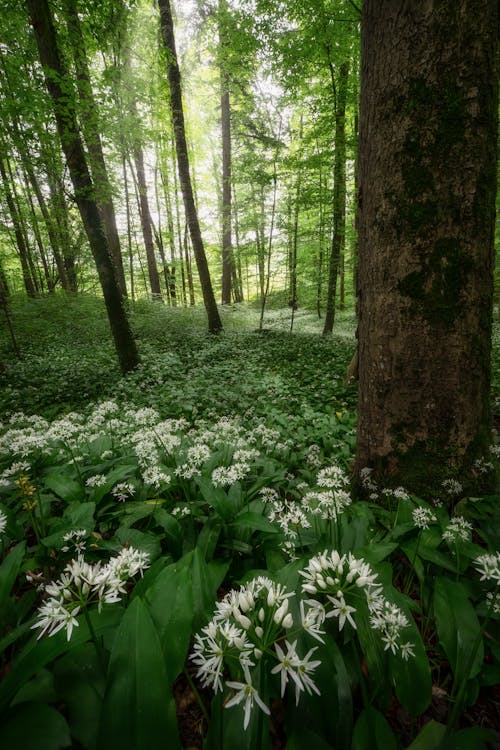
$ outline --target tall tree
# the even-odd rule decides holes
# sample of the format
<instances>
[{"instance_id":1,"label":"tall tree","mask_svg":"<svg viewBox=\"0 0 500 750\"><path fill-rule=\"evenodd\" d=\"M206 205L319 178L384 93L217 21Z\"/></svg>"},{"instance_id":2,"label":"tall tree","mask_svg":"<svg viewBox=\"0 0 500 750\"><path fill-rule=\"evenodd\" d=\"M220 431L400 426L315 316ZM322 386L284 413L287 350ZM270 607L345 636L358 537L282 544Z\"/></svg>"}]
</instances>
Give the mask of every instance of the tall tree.
<instances>
[{"instance_id":1,"label":"tall tree","mask_svg":"<svg viewBox=\"0 0 500 750\"><path fill-rule=\"evenodd\" d=\"M220 74L221 82L221 125L222 147L222 294L221 298L222 304L230 304L231 300L232 273L233 267L231 221L232 216L231 205L231 192L232 188L231 175L231 112L229 78L225 56L225 51L228 45L226 25L226 19L228 11L227 0L219 0L219 19L218 23L219 33Z\"/></svg>"},{"instance_id":2,"label":"tall tree","mask_svg":"<svg viewBox=\"0 0 500 750\"><path fill-rule=\"evenodd\" d=\"M346 172L346 135L345 131L347 88L349 72L349 62L345 61L341 64L338 77L338 91L335 116L335 147L334 180L333 219L333 229L329 267L328 289L323 334L328 334L332 332L335 316L335 304L337 280L340 258L343 251L345 239ZM333 67L331 65L332 85L335 92L335 85Z\"/></svg>"},{"instance_id":3,"label":"tall tree","mask_svg":"<svg viewBox=\"0 0 500 750\"><path fill-rule=\"evenodd\" d=\"M74 99L70 93L69 78L60 54L56 33L47 0L26 0L29 15L34 31L48 91L52 101L59 135L73 185L76 201L89 242L97 268L106 306L111 329L122 372L126 373L138 365L139 360L135 342L125 311L123 297L118 286L113 263L106 236L95 198L95 194L86 159L81 136L78 129Z\"/></svg>"},{"instance_id":4,"label":"tall tree","mask_svg":"<svg viewBox=\"0 0 500 750\"><path fill-rule=\"evenodd\" d=\"M123 295L127 295L123 263L110 181L102 147L98 109L92 87L84 37L79 16L78 0L65 0L68 33L71 44L81 111L80 121L88 153L92 177L97 190L96 198L113 260L118 284Z\"/></svg>"},{"instance_id":5,"label":"tall tree","mask_svg":"<svg viewBox=\"0 0 500 750\"><path fill-rule=\"evenodd\" d=\"M366 0L363 4L359 164L359 407L356 470L371 466L380 480L405 485L410 491L433 494L445 477L474 478L474 462L486 454L490 440L490 360L498 86L496 66L499 16L498 0L444 0L424 3L419 0Z\"/></svg>"},{"instance_id":6,"label":"tall tree","mask_svg":"<svg viewBox=\"0 0 500 750\"><path fill-rule=\"evenodd\" d=\"M215 333L222 329L222 324L215 299L201 233L194 197L189 168L189 161L185 130L180 69L178 64L170 0L158 0L160 10L161 26L162 35L167 54L168 75L170 94L170 98L179 176L187 221L201 285L203 297L208 319L208 327L210 332Z\"/></svg>"}]
</instances>

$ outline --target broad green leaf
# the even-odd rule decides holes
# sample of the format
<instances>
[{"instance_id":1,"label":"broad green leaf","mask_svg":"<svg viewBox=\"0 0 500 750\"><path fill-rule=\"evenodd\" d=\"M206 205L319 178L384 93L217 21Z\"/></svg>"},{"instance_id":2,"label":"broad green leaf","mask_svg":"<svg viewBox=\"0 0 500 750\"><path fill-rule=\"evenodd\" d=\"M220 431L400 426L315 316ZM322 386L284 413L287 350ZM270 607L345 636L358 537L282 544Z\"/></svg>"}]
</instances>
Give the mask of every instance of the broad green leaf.
<instances>
[{"instance_id":1,"label":"broad green leaf","mask_svg":"<svg viewBox=\"0 0 500 750\"><path fill-rule=\"evenodd\" d=\"M120 527L115 534L115 539L125 546L130 546L148 554L151 563L161 554L161 546L157 535L147 532L143 532L137 529Z\"/></svg>"},{"instance_id":2,"label":"broad green leaf","mask_svg":"<svg viewBox=\"0 0 500 750\"><path fill-rule=\"evenodd\" d=\"M398 742L392 730L384 716L373 707L369 706L363 710L359 716L354 728L352 746L352 750L398 750Z\"/></svg>"},{"instance_id":3,"label":"broad green leaf","mask_svg":"<svg viewBox=\"0 0 500 750\"><path fill-rule=\"evenodd\" d=\"M447 656L454 675L455 681L458 685L478 674L482 666L484 650L481 635L481 628L475 611L462 584L443 577L438 577L435 582L434 601L434 607L436 623L439 639Z\"/></svg>"},{"instance_id":4,"label":"broad green leaf","mask_svg":"<svg viewBox=\"0 0 500 750\"><path fill-rule=\"evenodd\" d=\"M441 750L441 744L446 732L446 726L434 720L430 720L423 728L416 738L406 750Z\"/></svg>"},{"instance_id":5,"label":"broad green leaf","mask_svg":"<svg viewBox=\"0 0 500 750\"><path fill-rule=\"evenodd\" d=\"M190 566L193 597L193 630L196 631L208 620L215 606L217 595L217 590L224 579L230 564L229 562L214 560L207 563L197 546L193 553Z\"/></svg>"},{"instance_id":6,"label":"broad green leaf","mask_svg":"<svg viewBox=\"0 0 500 750\"><path fill-rule=\"evenodd\" d=\"M50 637L45 637L39 640L34 636L18 655L12 664L11 672L0 682L0 712L6 708L19 689L36 673L52 661L72 648L90 640L89 628L81 615L78 619L80 627L74 628L70 642L67 641L66 632L63 630ZM104 607L101 613L94 611L90 613L93 628L97 636L104 636L108 631L113 632L117 626L123 614L123 609L117 605Z\"/></svg>"},{"instance_id":7,"label":"broad green leaf","mask_svg":"<svg viewBox=\"0 0 500 750\"><path fill-rule=\"evenodd\" d=\"M162 649L157 630L146 606L140 598L135 598L127 609L116 634L108 669L108 679L103 703L97 748L101 750L137 750L141 748L152 750L162 750L167 744L170 750L180 750L180 744L172 696L162 654Z\"/></svg>"},{"instance_id":8,"label":"broad green leaf","mask_svg":"<svg viewBox=\"0 0 500 750\"><path fill-rule=\"evenodd\" d=\"M105 685L105 680L100 668L93 643L88 643L73 649L56 662L54 668L54 683L59 699L63 701L67 712L72 736L87 750L92 750L96 747L102 701Z\"/></svg>"},{"instance_id":9,"label":"broad green leaf","mask_svg":"<svg viewBox=\"0 0 500 750\"><path fill-rule=\"evenodd\" d=\"M10 594L13 585L19 572L24 556L26 546L25 542L21 542L13 548L2 562L0 566L0 611L4 606L6 601Z\"/></svg>"},{"instance_id":10,"label":"broad green leaf","mask_svg":"<svg viewBox=\"0 0 500 750\"><path fill-rule=\"evenodd\" d=\"M66 476L62 473L54 473L56 472L44 476L43 481L44 485L59 497L67 502L78 502L84 499L85 495L85 490L79 482L71 478Z\"/></svg>"},{"instance_id":11,"label":"broad green leaf","mask_svg":"<svg viewBox=\"0 0 500 750\"><path fill-rule=\"evenodd\" d=\"M219 487L214 487L209 479L203 476L197 478L196 481L199 487L204 500L210 505L223 520L228 521L232 519L239 508L228 496L224 490Z\"/></svg>"},{"instance_id":12,"label":"broad green leaf","mask_svg":"<svg viewBox=\"0 0 500 750\"><path fill-rule=\"evenodd\" d=\"M411 642L414 655L405 660L398 654L389 653L389 665L397 698L412 717L422 714L430 705L432 698L432 685L431 670L426 650L418 629L413 619L406 597L390 586L390 595L407 617L409 625L405 628L401 636L403 643Z\"/></svg>"},{"instance_id":13,"label":"broad green leaf","mask_svg":"<svg viewBox=\"0 0 500 750\"><path fill-rule=\"evenodd\" d=\"M471 727L457 731L448 737L445 736L439 750L488 750L497 744L497 735L494 731L479 727Z\"/></svg>"},{"instance_id":14,"label":"broad green leaf","mask_svg":"<svg viewBox=\"0 0 500 750\"><path fill-rule=\"evenodd\" d=\"M3 719L0 728L0 747L4 750L62 750L71 746L71 740L68 725L63 716L53 708L41 703L32 703L26 702L13 707Z\"/></svg>"},{"instance_id":15,"label":"broad green leaf","mask_svg":"<svg viewBox=\"0 0 500 750\"><path fill-rule=\"evenodd\" d=\"M182 552L182 527L178 519L169 513L163 508L157 508L154 513L154 517L157 523L164 529L167 541L172 552L176 556L180 556Z\"/></svg>"},{"instance_id":16,"label":"broad green leaf","mask_svg":"<svg viewBox=\"0 0 500 750\"><path fill-rule=\"evenodd\" d=\"M286 744L286 750L303 750L307 747L307 750L331 750L332 745L326 741L313 731L305 727L296 727L293 731ZM348 747L346 746L338 746L341 747Z\"/></svg>"},{"instance_id":17,"label":"broad green leaf","mask_svg":"<svg viewBox=\"0 0 500 750\"><path fill-rule=\"evenodd\" d=\"M157 630L165 658L168 681L171 684L182 670L188 652L192 629L193 613L193 592L191 571L189 565L191 554L167 567L157 577L155 581L146 593L145 598Z\"/></svg>"},{"instance_id":18,"label":"broad green leaf","mask_svg":"<svg viewBox=\"0 0 500 750\"><path fill-rule=\"evenodd\" d=\"M266 517L261 514L244 510L240 513L232 523L232 526L238 526L251 529L275 534L279 532L279 529L269 521Z\"/></svg>"}]
</instances>

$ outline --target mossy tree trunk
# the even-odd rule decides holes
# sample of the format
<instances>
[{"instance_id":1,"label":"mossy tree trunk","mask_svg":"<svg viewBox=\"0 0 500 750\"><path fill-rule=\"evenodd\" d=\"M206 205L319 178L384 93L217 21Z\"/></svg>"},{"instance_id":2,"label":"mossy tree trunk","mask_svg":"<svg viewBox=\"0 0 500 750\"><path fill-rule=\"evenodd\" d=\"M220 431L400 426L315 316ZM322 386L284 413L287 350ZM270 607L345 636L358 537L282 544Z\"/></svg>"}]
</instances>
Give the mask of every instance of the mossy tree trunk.
<instances>
[{"instance_id":1,"label":"mossy tree trunk","mask_svg":"<svg viewBox=\"0 0 500 750\"><path fill-rule=\"evenodd\" d=\"M495 69L499 15L497 0L445 0L435 1L365 0L362 19L361 99L359 159L359 407L356 472L369 465L382 482L405 485L410 491L433 497L445 477L475 478L474 461L486 454L490 438L490 362L493 249L496 178L497 74Z\"/></svg>"},{"instance_id":2,"label":"mossy tree trunk","mask_svg":"<svg viewBox=\"0 0 500 750\"><path fill-rule=\"evenodd\" d=\"M72 90L68 83L69 79L59 51L56 33L47 0L27 0L27 6L32 26L34 30L41 63L44 69L47 88L52 101L58 132L75 193L75 198L96 264L112 333L122 372L125 373L135 368L139 361L136 345L125 313L123 296L118 286L111 254L95 198L94 189L86 159L81 136L78 129L74 98L67 93Z\"/></svg>"},{"instance_id":3,"label":"mossy tree trunk","mask_svg":"<svg viewBox=\"0 0 500 750\"><path fill-rule=\"evenodd\" d=\"M190 174L188 150L186 138L182 97L181 76L177 58L173 23L170 0L159 0L162 36L167 54L168 77L170 94L170 104L171 108L180 185L183 197L186 217L201 285L204 303L207 314L209 331L214 334L222 329L222 324L215 299L201 233Z\"/></svg>"}]
</instances>

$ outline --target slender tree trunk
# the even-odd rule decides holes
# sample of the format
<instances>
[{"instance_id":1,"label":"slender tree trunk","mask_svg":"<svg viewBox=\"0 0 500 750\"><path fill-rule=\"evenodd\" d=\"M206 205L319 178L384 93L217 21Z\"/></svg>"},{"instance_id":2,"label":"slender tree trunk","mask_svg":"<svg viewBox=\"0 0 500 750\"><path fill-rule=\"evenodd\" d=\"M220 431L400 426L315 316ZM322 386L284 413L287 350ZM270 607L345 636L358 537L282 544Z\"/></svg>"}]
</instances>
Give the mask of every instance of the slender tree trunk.
<instances>
[{"instance_id":1,"label":"slender tree trunk","mask_svg":"<svg viewBox=\"0 0 500 750\"><path fill-rule=\"evenodd\" d=\"M337 278L339 267L339 260L342 252L345 235L345 211L346 189L345 150L345 115L349 69L349 62L344 62L340 67L337 103L335 117L335 148L334 181L333 230L329 268L328 290L323 335L332 333L335 316L335 305Z\"/></svg>"},{"instance_id":2,"label":"slender tree trunk","mask_svg":"<svg viewBox=\"0 0 500 750\"><path fill-rule=\"evenodd\" d=\"M184 233L184 252L186 269L187 281L189 292L189 301L191 306L195 306L195 299L193 278L191 261L189 254L189 230L186 222Z\"/></svg>"},{"instance_id":3,"label":"slender tree trunk","mask_svg":"<svg viewBox=\"0 0 500 750\"><path fill-rule=\"evenodd\" d=\"M160 280L154 247L151 216L149 206L147 184L145 174L143 149L137 141L134 148L134 154L135 174L132 165L130 166L136 190L142 232L146 254L149 280L151 290L152 298L157 301L162 301L162 297L160 284ZM137 114L134 104L135 118Z\"/></svg>"},{"instance_id":4,"label":"slender tree trunk","mask_svg":"<svg viewBox=\"0 0 500 750\"><path fill-rule=\"evenodd\" d=\"M227 0L219 0L219 19L218 23L219 35L220 73L221 95L221 125L222 147L222 295L221 300L223 304L230 304L231 300L232 274L233 267L231 225L232 221L231 192L231 118L229 79L226 68L226 50L228 43L226 28Z\"/></svg>"},{"instance_id":5,"label":"slender tree trunk","mask_svg":"<svg viewBox=\"0 0 500 750\"><path fill-rule=\"evenodd\" d=\"M130 281L131 297L134 302L135 300L135 283L134 264L132 244L132 228L131 223L130 200L128 184L127 167L127 163L124 144L122 142L122 168L125 199L127 234L127 241Z\"/></svg>"},{"instance_id":6,"label":"slender tree trunk","mask_svg":"<svg viewBox=\"0 0 500 750\"><path fill-rule=\"evenodd\" d=\"M93 93L87 59L86 48L78 13L78 0L65 0L68 33L71 44L75 68L77 86L81 108L81 115L80 120L85 141L88 151L90 167L96 192L96 198L108 241L108 245L113 258L118 284L122 293L126 298L127 292L119 237L117 227L111 187L102 147L99 125L98 107Z\"/></svg>"},{"instance_id":7,"label":"slender tree trunk","mask_svg":"<svg viewBox=\"0 0 500 750\"><path fill-rule=\"evenodd\" d=\"M199 275L203 297L208 319L208 327L210 332L215 333L222 329L222 325L216 303L205 253L195 204L189 168L189 162L185 131L182 97L181 78L177 59L172 16L170 5L170 0L159 0L162 35L168 57L168 76L170 92L170 100L178 165L179 177L192 244Z\"/></svg>"},{"instance_id":8,"label":"slender tree trunk","mask_svg":"<svg viewBox=\"0 0 500 750\"><path fill-rule=\"evenodd\" d=\"M173 306L177 306L176 268L177 264L174 229L174 220L168 178L166 170L160 168L160 175L163 188L166 212L167 220L167 228L170 252L170 266L169 289L171 302Z\"/></svg>"},{"instance_id":9,"label":"slender tree trunk","mask_svg":"<svg viewBox=\"0 0 500 750\"><path fill-rule=\"evenodd\" d=\"M0 175L2 180L5 197L14 230L15 239L20 261L24 285L27 295L32 298L36 297L36 287L31 274L28 258L29 254L12 192L4 165L4 160L0 157Z\"/></svg>"},{"instance_id":10,"label":"slender tree trunk","mask_svg":"<svg viewBox=\"0 0 500 750\"><path fill-rule=\"evenodd\" d=\"M234 298L236 303L243 302L244 297L243 292L243 285L240 242L239 235L238 206L236 196L234 181L232 187L234 224L236 251L236 258L233 251L233 267L235 276L233 282Z\"/></svg>"},{"instance_id":11,"label":"slender tree trunk","mask_svg":"<svg viewBox=\"0 0 500 750\"><path fill-rule=\"evenodd\" d=\"M85 156L81 137L78 130L74 105L64 83L69 81L59 52L56 35L47 0L27 0L27 5L39 52L41 64L44 68L47 88L52 101L59 135L74 188L76 200L98 271L112 333L122 372L125 373L135 368L139 361L136 345L124 310L123 297L117 284L113 262L95 199L93 187Z\"/></svg>"},{"instance_id":12,"label":"slender tree trunk","mask_svg":"<svg viewBox=\"0 0 500 750\"><path fill-rule=\"evenodd\" d=\"M472 480L471 491L493 489L490 474L479 475L474 462L487 456L491 435L490 392L490 363L498 96L497 53L499 14L498 3L490 0L445 0L431 3L414 0L367 0L363 3L359 163L359 411L357 437L356 472L372 466L374 478L384 483L403 484L408 491L426 497L443 496L443 479Z\"/></svg>"}]
</instances>

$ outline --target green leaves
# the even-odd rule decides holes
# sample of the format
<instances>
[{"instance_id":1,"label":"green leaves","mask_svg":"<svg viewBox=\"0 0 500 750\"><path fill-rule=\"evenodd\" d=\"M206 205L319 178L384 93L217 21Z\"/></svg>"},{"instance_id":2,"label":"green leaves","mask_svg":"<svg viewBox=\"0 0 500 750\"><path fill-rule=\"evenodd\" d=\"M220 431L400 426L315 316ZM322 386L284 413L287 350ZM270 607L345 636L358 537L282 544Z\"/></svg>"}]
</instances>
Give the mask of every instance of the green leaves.
<instances>
[{"instance_id":1,"label":"green leaves","mask_svg":"<svg viewBox=\"0 0 500 750\"><path fill-rule=\"evenodd\" d=\"M439 639L448 658L457 686L461 684L479 673L483 659L482 631L475 611L462 584L455 582L443 577L438 577L435 582L434 605L436 623Z\"/></svg>"},{"instance_id":2,"label":"green leaves","mask_svg":"<svg viewBox=\"0 0 500 750\"><path fill-rule=\"evenodd\" d=\"M68 725L63 716L53 708L41 703L33 703L25 702L14 707L2 721L0 728L0 747L4 750L42 750L62 750L71 746L71 740Z\"/></svg>"},{"instance_id":3,"label":"green leaves","mask_svg":"<svg viewBox=\"0 0 500 750\"><path fill-rule=\"evenodd\" d=\"M150 750L163 750L168 740L168 747L174 750L181 749L175 717L175 709L164 660L158 657L162 650L159 635L149 611L140 598L135 598L129 606L118 629L111 653L108 671L108 679L101 716L100 729L97 750L136 750L141 747Z\"/></svg>"}]
</instances>

